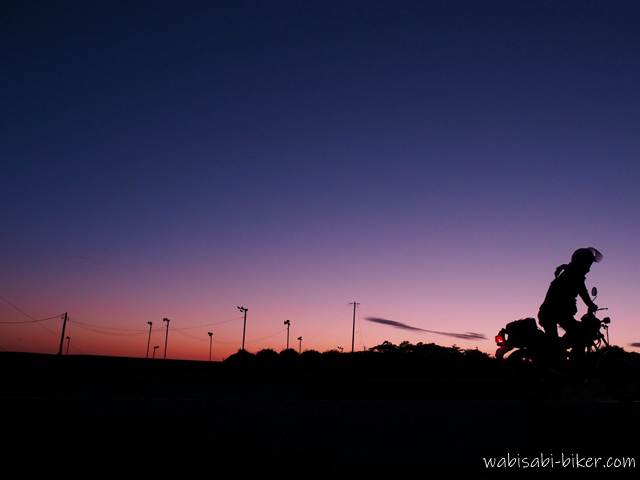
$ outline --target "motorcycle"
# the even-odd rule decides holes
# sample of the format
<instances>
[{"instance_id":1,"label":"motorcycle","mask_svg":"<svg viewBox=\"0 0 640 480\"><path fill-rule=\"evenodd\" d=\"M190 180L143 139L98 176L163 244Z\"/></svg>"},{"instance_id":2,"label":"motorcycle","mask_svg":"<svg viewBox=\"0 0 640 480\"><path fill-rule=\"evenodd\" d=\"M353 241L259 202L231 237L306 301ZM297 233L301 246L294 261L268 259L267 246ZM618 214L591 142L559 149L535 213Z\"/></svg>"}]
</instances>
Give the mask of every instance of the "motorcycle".
<instances>
[{"instance_id":1,"label":"motorcycle","mask_svg":"<svg viewBox=\"0 0 640 480\"><path fill-rule=\"evenodd\" d=\"M498 347L495 356L499 359L531 363L541 366L550 366L569 361L573 354L588 352L593 352L609 346L608 329L611 320L609 316L599 320L595 312L608 309L600 307L597 311L590 311L581 317L578 330L569 337L565 334L557 339L549 336L539 329L535 319L530 317L511 322L501 329L495 337L495 341ZM597 290L594 286L592 293L594 300L597 295ZM573 352L577 348L581 348L582 352Z\"/></svg>"}]
</instances>

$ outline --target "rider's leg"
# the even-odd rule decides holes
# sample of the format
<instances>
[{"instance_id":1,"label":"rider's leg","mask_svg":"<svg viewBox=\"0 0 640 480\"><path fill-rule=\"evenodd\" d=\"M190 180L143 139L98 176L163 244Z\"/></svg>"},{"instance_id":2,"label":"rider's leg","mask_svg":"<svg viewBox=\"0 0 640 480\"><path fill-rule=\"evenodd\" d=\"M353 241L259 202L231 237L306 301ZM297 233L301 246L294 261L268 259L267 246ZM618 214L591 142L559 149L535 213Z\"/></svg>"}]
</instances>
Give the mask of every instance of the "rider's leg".
<instances>
[{"instance_id":1,"label":"rider's leg","mask_svg":"<svg viewBox=\"0 0 640 480\"><path fill-rule=\"evenodd\" d=\"M566 332L565 338L566 337L568 344L571 348L571 352L570 357L577 366L583 362L585 355L585 342L583 336L581 323L577 321L572 317L563 319L560 323L560 325Z\"/></svg>"},{"instance_id":2,"label":"rider's leg","mask_svg":"<svg viewBox=\"0 0 640 480\"><path fill-rule=\"evenodd\" d=\"M545 314L539 313L538 316L539 323L547 335L554 338L558 338L558 331L557 324L552 318Z\"/></svg>"},{"instance_id":3,"label":"rider's leg","mask_svg":"<svg viewBox=\"0 0 640 480\"><path fill-rule=\"evenodd\" d=\"M545 334L544 352L545 352L543 357L549 366L557 366L563 362L564 355L564 351L561 344L558 333L558 327L555 316L544 312L539 312L538 317L539 323L544 330Z\"/></svg>"}]
</instances>

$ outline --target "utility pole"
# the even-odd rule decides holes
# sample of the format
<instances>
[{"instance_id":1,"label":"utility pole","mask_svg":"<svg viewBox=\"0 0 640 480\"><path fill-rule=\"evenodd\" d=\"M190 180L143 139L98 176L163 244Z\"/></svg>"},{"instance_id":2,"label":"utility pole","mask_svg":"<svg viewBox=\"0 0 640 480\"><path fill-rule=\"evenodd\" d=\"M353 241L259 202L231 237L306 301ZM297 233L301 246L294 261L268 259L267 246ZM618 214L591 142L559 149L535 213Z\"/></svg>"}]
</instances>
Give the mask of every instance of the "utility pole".
<instances>
[{"instance_id":1,"label":"utility pole","mask_svg":"<svg viewBox=\"0 0 640 480\"><path fill-rule=\"evenodd\" d=\"M151 336L152 330L152 321L147 321L147 323L149 326L148 342L147 347L146 354L146 358L148 358L149 351L150 345Z\"/></svg>"},{"instance_id":2,"label":"utility pole","mask_svg":"<svg viewBox=\"0 0 640 480\"><path fill-rule=\"evenodd\" d=\"M246 324L247 314L248 308L247 308L243 306L237 306L238 310L243 313L244 317L243 331L242 344L242 348L241 348L244 352L245 346L245 342Z\"/></svg>"},{"instance_id":3,"label":"utility pole","mask_svg":"<svg viewBox=\"0 0 640 480\"><path fill-rule=\"evenodd\" d=\"M152 360L153 359L155 359L156 350L160 348L158 347L160 346L156 345L153 348Z\"/></svg>"},{"instance_id":4,"label":"utility pole","mask_svg":"<svg viewBox=\"0 0 640 480\"><path fill-rule=\"evenodd\" d=\"M68 316L67 312L65 312L60 340L59 350L58 351L58 355L62 355L63 351L63 342L64 344L66 325L68 320Z\"/></svg>"},{"instance_id":5,"label":"utility pole","mask_svg":"<svg viewBox=\"0 0 640 480\"><path fill-rule=\"evenodd\" d=\"M356 312L356 308L360 303L354 301L349 304L351 305L352 303L353 307L353 317L352 338L352 346L351 350L352 354L354 352L355 338L355 324Z\"/></svg>"},{"instance_id":6,"label":"utility pole","mask_svg":"<svg viewBox=\"0 0 640 480\"><path fill-rule=\"evenodd\" d=\"M302 349L302 340L303 340L302 336L298 337L297 339L299 342L299 353L301 353Z\"/></svg>"},{"instance_id":7,"label":"utility pole","mask_svg":"<svg viewBox=\"0 0 640 480\"><path fill-rule=\"evenodd\" d=\"M210 339L209 357L209 362L213 361L212 360L212 342L213 332L207 332Z\"/></svg>"},{"instance_id":8,"label":"utility pole","mask_svg":"<svg viewBox=\"0 0 640 480\"><path fill-rule=\"evenodd\" d=\"M287 336L286 345L286 349L289 349L289 334L290 324L291 324L290 320L286 320L284 321L284 325L286 325L287 329Z\"/></svg>"},{"instance_id":9,"label":"utility pole","mask_svg":"<svg viewBox=\"0 0 640 480\"><path fill-rule=\"evenodd\" d=\"M166 322L166 331L165 340L164 355L164 359L166 359L167 352L168 336L169 326L170 320L167 318L163 318L163 322Z\"/></svg>"},{"instance_id":10,"label":"utility pole","mask_svg":"<svg viewBox=\"0 0 640 480\"><path fill-rule=\"evenodd\" d=\"M67 343L66 350L66 355L70 354L69 353L70 342L71 338L70 336L66 336Z\"/></svg>"}]
</instances>

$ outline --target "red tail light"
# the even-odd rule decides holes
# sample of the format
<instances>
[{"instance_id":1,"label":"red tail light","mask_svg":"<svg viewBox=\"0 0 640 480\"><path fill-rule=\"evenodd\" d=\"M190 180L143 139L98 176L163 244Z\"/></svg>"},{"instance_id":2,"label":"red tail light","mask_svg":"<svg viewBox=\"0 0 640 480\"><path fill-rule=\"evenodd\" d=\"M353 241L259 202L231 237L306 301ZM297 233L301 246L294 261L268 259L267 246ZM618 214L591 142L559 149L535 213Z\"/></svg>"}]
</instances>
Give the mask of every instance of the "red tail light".
<instances>
[{"instance_id":1,"label":"red tail light","mask_svg":"<svg viewBox=\"0 0 640 480\"><path fill-rule=\"evenodd\" d=\"M504 345L505 341L504 342L504 337L500 334L499 334L495 336L495 341L498 346L500 346Z\"/></svg>"}]
</instances>

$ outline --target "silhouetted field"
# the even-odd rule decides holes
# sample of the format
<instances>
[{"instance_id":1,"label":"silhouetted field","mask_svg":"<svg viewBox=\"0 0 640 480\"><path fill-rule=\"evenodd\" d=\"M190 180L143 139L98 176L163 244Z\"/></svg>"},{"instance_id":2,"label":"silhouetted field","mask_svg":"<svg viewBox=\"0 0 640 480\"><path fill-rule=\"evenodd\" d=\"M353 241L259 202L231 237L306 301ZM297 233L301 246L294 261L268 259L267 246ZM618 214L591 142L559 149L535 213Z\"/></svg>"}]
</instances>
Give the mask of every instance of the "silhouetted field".
<instances>
[{"instance_id":1,"label":"silhouetted field","mask_svg":"<svg viewBox=\"0 0 640 480\"><path fill-rule=\"evenodd\" d=\"M280 354L267 350L254 355L241 352L220 363L86 356L61 356L13 353L0 353L3 436L10 456L28 452L46 455L71 454L110 466L128 462L142 468L164 462L185 463L185 468L201 462L237 467L260 464L276 468L283 463L339 473L344 466L363 471L379 468L405 469L411 466L421 469L483 470L482 456L512 453L523 455L558 452L586 455L638 455L638 442L628 440L640 427L640 355L614 349L598 361L589 380L579 375L542 372L530 366L502 363L477 351L463 351L431 345L382 345L374 351L351 354L284 351Z\"/></svg>"}]
</instances>

